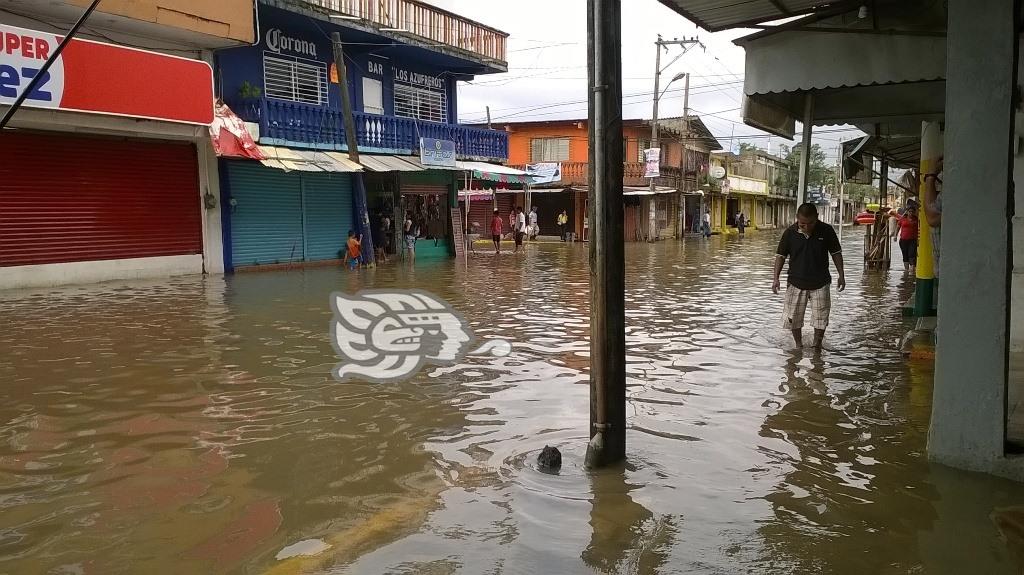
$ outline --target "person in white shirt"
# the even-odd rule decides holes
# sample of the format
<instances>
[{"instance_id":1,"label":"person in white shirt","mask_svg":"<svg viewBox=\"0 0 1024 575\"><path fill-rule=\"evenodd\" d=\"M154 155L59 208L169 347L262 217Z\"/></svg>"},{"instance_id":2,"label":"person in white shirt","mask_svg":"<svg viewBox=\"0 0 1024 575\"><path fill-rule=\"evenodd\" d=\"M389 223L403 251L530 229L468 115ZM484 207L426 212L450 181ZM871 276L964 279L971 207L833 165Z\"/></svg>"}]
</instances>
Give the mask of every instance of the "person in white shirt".
<instances>
[{"instance_id":1,"label":"person in white shirt","mask_svg":"<svg viewBox=\"0 0 1024 575\"><path fill-rule=\"evenodd\" d=\"M703 237L707 238L711 238L711 217L709 211L705 211L703 218L703 226L702 233Z\"/></svg>"},{"instance_id":2,"label":"person in white shirt","mask_svg":"<svg viewBox=\"0 0 1024 575\"><path fill-rule=\"evenodd\" d=\"M527 227L527 222L525 214L522 207L516 207L516 217L515 219L516 223L514 227L514 234L515 246L514 253L517 253L522 245L524 236L526 235Z\"/></svg>"},{"instance_id":3,"label":"person in white shirt","mask_svg":"<svg viewBox=\"0 0 1024 575\"><path fill-rule=\"evenodd\" d=\"M537 206L532 206L529 216L529 233L531 241L535 241L539 234L538 215Z\"/></svg>"}]
</instances>

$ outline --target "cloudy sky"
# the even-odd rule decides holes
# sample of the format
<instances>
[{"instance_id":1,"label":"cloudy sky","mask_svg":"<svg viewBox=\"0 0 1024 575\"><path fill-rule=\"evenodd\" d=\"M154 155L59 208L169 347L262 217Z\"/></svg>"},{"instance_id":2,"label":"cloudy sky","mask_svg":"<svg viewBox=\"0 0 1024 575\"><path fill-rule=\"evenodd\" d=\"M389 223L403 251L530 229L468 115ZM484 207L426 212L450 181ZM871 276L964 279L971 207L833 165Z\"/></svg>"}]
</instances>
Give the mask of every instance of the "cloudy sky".
<instances>
[{"instance_id":1,"label":"cloudy sky","mask_svg":"<svg viewBox=\"0 0 1024 575\"><path fill-rule=\"evenodd\" d=\"M545 120L586 117L586 0L429 0L431 3L509 33L507 74L480 76L471 83L459 83L459 113L461 122L484 122L486 106L490 106L493 121ZM690 106L704 121L724 146L744 140L777 153L780 144L793 145L790 141L761 132L742 124L739 111L744 69L744 51L731 41L752 31L746 29L709 34L655 0L629 0L623 2L623 70L624 118L651 118L656 39L659 32L664 39L697 37L706 47L695 46L663 73L662 84L680 72L692 73ZM659 115L665 117L683 114L683 81L670 85L660 102ZM820 128L823 133L813 138L834 161L839 140L852 138L857 132L838 134L834 128ZM661 54L663 67L682 51L676 46Z\"/></svg>"}]
</instances>

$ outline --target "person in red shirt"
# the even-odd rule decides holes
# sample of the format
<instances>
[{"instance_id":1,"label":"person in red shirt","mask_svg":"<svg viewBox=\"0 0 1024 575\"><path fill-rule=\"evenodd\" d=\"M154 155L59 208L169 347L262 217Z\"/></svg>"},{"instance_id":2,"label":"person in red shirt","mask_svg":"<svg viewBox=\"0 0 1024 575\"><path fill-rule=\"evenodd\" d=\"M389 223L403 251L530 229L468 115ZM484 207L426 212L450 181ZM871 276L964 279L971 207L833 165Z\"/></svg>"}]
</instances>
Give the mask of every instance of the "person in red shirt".
<instances>
[{"instance_id":1,"label":"person in red shirt","mask_svg":"<svg viewBox=\"0 0 1024 575\"><path fill-rule=\"evenodd\" d=\"M898 242L903 256L904 266L906 271L914 272L916 268L919 223L915 206L909 206L903 215L898 218Z\"/></svg>"},{"instance_id":2,"label":"person in red shirt","mask_svg":"<svg viewBox=\"0 0 1024 575\"><path fill-rule=\"evenodd\" d=\"M500 254L500 244L503 226L503 221L500 215L499 210L495 209L493 213L493 216L491 224L491 228L492 240L495 246L496 254Z\"/></svg>"}]
</instances>

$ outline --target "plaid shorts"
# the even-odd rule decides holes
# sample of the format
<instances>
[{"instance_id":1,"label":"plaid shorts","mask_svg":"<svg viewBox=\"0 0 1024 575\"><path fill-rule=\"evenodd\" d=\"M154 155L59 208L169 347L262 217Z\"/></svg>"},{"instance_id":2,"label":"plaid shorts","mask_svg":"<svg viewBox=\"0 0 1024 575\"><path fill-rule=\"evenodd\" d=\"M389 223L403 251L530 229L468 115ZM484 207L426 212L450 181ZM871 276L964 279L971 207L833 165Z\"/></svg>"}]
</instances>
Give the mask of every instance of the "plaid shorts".
<instances>
[{"instance_id":1,"label":"plaid shorts","mask_svg":"<svg viewBox=\"0 0 1024 575\"><path fill-rule=\"evenodd\" d=\"M808 306L810 306L812 314L811 326L815 329L825 330L828 325L831 305L830 284L816 290L802 290L789 284L787 289L785 299L783 328L791 330L804 328L804 320Z\"/></svg>"}]
</instances>

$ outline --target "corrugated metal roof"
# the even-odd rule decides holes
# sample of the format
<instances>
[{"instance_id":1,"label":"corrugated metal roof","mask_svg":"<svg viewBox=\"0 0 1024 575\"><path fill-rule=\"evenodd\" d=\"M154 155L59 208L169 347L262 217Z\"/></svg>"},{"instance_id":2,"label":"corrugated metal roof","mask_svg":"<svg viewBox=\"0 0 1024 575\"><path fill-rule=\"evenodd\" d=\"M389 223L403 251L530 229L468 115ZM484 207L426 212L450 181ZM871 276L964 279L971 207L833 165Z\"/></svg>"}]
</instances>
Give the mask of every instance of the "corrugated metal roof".
<instances>
[{"instance_id":1,"label":"corrugated metal roof","mask_svg":"<svg viewBox=\"0 0 1024 575\"><path fill-rule=\"evenodd\" d=\"M268 146L258 146L267 159L260 161L265 166L286 171L348 173L362 171L362 167L339 154L331 152L323 152L308 150L296 150L284 147Z\"/></svg>"},{"instance_id":2,"label":"corrugated metal roof","mask_svg":"<svg viewBox=\"0 0 1024 575\"><path fill-rule=\"evenodd\" d=\"M784 31L747 41L741 44L745 50L744 93L748 95L930 81L944 79L946 68L946 38L939 36L907 35L886 35L850 32L833 34L801 31Z\"/></svg>"},{"instance_id":3,"label":"corrugated metal roof","mask_svg":"<svg viewBox=\"0 0 1024 575\"><path fill-rule=\"evenodd\" d=\"M417 162L414 164L403 157L387 155L360 155L360 162L367 170L375 172L404 172L425 171L425 168ZM410 155L409 159L413 159Z\"/></svg>"},{"instance_id":4,"label":"corrugated metal roof","mask_svg":"<svg viewBox=\"0 0 1024 575\"><path fill-rule=\"evenodd\" d=\"M783 19L810 13L820 8L842 4L850 4L849 0L830 1L826 0L659 0L665 5L701 27L713 32Z\"/></svg>"}]
</instances>

